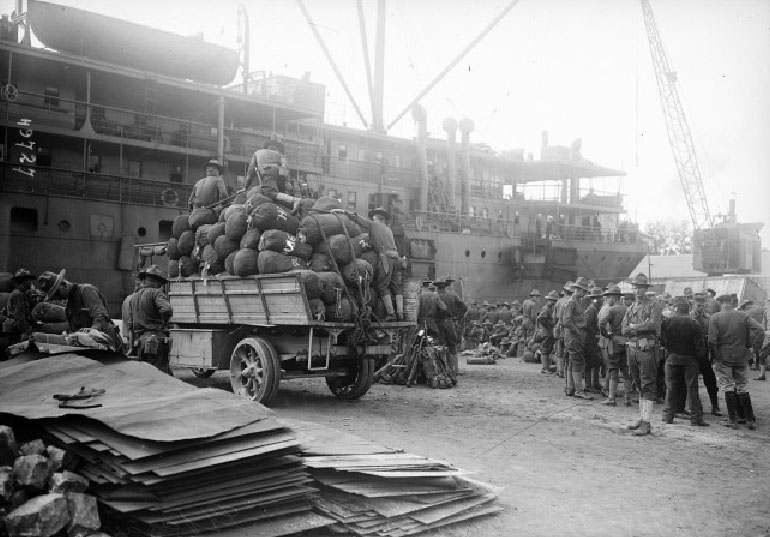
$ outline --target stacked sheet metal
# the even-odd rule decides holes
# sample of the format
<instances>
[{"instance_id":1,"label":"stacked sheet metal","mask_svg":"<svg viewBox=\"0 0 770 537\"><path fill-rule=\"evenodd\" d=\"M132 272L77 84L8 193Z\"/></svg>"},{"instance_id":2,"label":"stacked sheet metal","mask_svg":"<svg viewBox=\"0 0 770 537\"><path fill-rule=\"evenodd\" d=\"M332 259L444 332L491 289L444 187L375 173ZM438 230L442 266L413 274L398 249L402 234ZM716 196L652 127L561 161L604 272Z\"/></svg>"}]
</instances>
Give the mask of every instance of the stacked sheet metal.
<instances>
[{"instance_id":1,"label":"stacked sheet metal","mask_svg":"<svg viewBox=\"0 0 770 537\"><path fill-rule=\"evenodd\" d=\"M225 393L208 393L166 376L146 364L123 362L105 364L74 356L69 364L55 357L0 369L0 388L17 392L17 396L6 400L15 415L37 420L53 441L79 457L77 471L91 480L91 492L99 498L107 527L120 534L166 537L186 536L240 526L260 535L286 535L332 523L327 518L314 514L310 496L317 491L299 456L299 445L291 431L276 420L271 410ZM106 391L85 402L95 408L70 409L58 407L49 387L40 389L41 381L30 381L45 372L57 374L54 390L67 394L84 385ZM114 383L130 384L137 390L129 396ZM22 394L15 386L25 378L28 390ZM160 402L152 406L153 396ZM199 408L197 415L188 409Z\"/></svg>"},{"instance_id":2,"label":"stacked sheet metal","mask_svg":"<svg viewBox=\"0 0 770 537\"><path fill-rule=\"evenodd\" d=\"M396 537L415 534L473 518L499 512L501 508L493 504L496 494L489 486L464 477L461 471L444 462L405 453L369 442L360 438L315 424L284 420L296 432L302 446L304 462L321 488L321 494L314 500L318 511L338 521L338 527L356 535Z\"/></svg>"}]
</instances>

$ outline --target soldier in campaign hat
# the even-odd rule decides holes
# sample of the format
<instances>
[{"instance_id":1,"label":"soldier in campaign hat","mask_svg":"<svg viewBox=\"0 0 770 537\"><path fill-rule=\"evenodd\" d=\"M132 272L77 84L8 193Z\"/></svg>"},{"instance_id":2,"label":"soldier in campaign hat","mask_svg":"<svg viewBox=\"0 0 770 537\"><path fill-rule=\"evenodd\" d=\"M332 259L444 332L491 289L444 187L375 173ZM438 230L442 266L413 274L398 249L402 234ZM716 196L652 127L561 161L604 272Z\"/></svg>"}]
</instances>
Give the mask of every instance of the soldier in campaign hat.
<instances>
[{"instance_id":1,"label":"soldier in campaign hat","mask_svg":"<svg viewBox=\"0 0 770 537\"><path fill-rule=\"evenodd\" d=\"M551 363L555 345L554 330L555 320L554 307L559 298L558 294L554 289L545 296L545 304L540 311L537 318L537 324L542 336L542 341L540 342L541 360L541 373L551 373Z\"/></svg>"},{"instance_id":2,"label":"soldier in campaign hat","mask_svg":"<svg viewBox=\"0 0 770 537\"><path fill-rule=\"evenodd\" d=\"M598 323L598 314L602 304L602 296L603 290L597 286L592 286L587 295L588 302L585 309L585 314L586 324L584 334L585 376L586 390L595 393L602 394L602 389L600 378L601 368L603 364L598 339L600 335Z\"/></svg>"},{"instance_id":3,"label":"soldier in campaign hat","mask_svg":"<svg viewBox=\"0 0 770 537\"><path fill-rule=\"evenodd\" d=\"M31 313L32 309L29 294L32 284L35 280L35 276L28 270L24 268L20 268L13 274L12 281L14 288L8 297L6 304L0 304L0 309L6 309L7 316L0 327L2 332L8 337L8 344L12 345L28 338L32 332L33 322Z\"/></svg>"},{"instance_id":4,"label":"soldier in campaign hat","mask_svg":"<svg viewBox=\"0 0 770 537\"><path fill-rule=\"evenodd\" d=\"M589 289L588 282L585 277L578 277L572 285L573 293L561 313L561 327L564 339L566 364L566 395L590 400L594 399L585 393L584 383L585 367L585 355L584 340L586 325L584 297Z\"/></svg>"},{"instance_id":5,"label":"soldier in campaign hat","mask_svg":"<svg viewBox=\"0 0 770 537\"><path fill-rule=\"evenodd\" d=\"M556 346L557 375L562 378L565 378L565 363L564 340L563 333L561 329L561 313L565 305L569 300L572 293L572 286L574 282L568 280L561 289L560 297L554 306L554 337L556 341Z\"/></svg>"},{"instance_id":6,"label":"soldier in campaign hat","mask_svg":"<svg viewBox=\"0 0 770 537\"><path fill-rule=\"evenodd\" d=\"M532 289L529 294L529 297L522 302L522 309L523 323L522 321L523 336L525 343L528 343L535 332L537 316L539 312L538 299L541 295L540 291L536 289Z\"/></svg>"},{"instance_id":7,"label":"soldier in campaign hat","mask_svg":"<svg viewBox=\"0 0 770 537\"><path fill-rule=\"evenodd\" d=\"M636 424L629 427L637 436L648 435L652 431L650 427L653 407L657 396L657 356L660 348L659 343L661 320L661 312L655 303L650 300L646 293L650 286L647 276L640 272L632 279L631 284L637 300L626 310L622 324L622 335L628 337L627 348L628 365L632 377L640 393L639 405L640 409L640 419Z\"/></svg>"},{"instance_id":8,"label":"soldier in campaign hat","mask_svg":"<svg viewBox=\"0 0 770 537\"><path fill-rule=\"evenodd\" d=\"M147 362L164 372L172 374L169 362L169 321L173 314L173 310L163 288L167 280L167 276L158 266L153 264L139 272L138 277L140 281L139 289L130 297L130 315L127 325L140 360Z\"/></svg>"},{"instance_id":9,"label":"soldier in campaign hat","mask_svg":"<svg viewBox=\"0 0 770 537\"><path fill-rule=\"evenodd\" d=\"M191 192L188 202L188 208L191 210L202 207L213 206L220 202L224 201L228 196L227 188L222 177L223 167L222 163L215 159L211 159L205 163L204 168L205 177L196 182Z\"/></svg>"},{"instance_id":10,"label":"soldier in campaign hat","mask_svg":"<svg viewBox=\"0 0 770 537\"><path fill-rule=\"evenodd\" d=\"M622 335L622 324L626 310L626 306L622 299L621 288L617 285L611 283L603 294L605 300L598 320L600 332L606 341L607 377L607 400L603 403L608 406L616 406L616 398L619 380L619 373L622 373L624 380L624 398L626 406L631 406L631 395L633 391L633 382L628 373L625 344L627 339Z\"/></svg>"},{"instance_id":11,"label":"soldier in campaign hat","mask_svg":"<svg viewBox=\"0 0 770 537\"><path fill-rule=\"evenodd\" d=\"M690 315L699 325L707 345L705 355L698 355L698 366L711 403L711 414L718 416L722 415L719 404L718 389L716 378L712 364L713 360L708 342L708 333L711 314L707 312L707 294L704 292L694 294ZM679 408L683 407L684 399L682 403Z\"/></svg>"}]
</instances>

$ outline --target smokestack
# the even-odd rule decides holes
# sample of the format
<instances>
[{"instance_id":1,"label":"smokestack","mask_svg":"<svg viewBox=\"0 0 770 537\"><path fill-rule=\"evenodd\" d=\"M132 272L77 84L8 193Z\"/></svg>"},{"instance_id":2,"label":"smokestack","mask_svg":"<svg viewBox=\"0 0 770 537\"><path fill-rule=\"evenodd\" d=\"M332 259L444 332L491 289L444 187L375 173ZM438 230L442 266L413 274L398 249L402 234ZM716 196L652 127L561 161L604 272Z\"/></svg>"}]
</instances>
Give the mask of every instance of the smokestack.
<instances>
[{"instance_id":1,"label":"smokestack","mask_svg":"<svg viewBox=\"0 0 770 537\"><path fill-rule=\"evenodd\" d=\"M457 173L456 160L456 136L458 125L456 120L452 118L446 118L443 122L443 128L446 133L446 151L447 165L448 185L451 202L453 206L457 207L456 198Z\"/></svg>"},{"instance_id":2,"label":"smokestack","mask_svg":"<svg viewBox=\"0 0 770 537\"><path fill-rule=\"evenodd\" d=\"M427 115L423 106L418 103L412 106L412 116L417 128L417 135L416 140L421 182L420 195L420 205L419 210L428 212L428 193L429 183L427 163Z\"/></svg>"},{"instance_id":3,"label":"smokestack","mask_svg":"<svg viewBox=\"0 0 770 537\"><path fill-rule=\"evenodd\" d=\"M472 132L475 126L474 122L468 118L464 118L459 123L459 128L461 132L461 140L463 155L462 164L463 176L461 206L461 214L465 215L469 215L470 189L471 170L470 161L470 132Z\"/></svg>"}]
</instances>

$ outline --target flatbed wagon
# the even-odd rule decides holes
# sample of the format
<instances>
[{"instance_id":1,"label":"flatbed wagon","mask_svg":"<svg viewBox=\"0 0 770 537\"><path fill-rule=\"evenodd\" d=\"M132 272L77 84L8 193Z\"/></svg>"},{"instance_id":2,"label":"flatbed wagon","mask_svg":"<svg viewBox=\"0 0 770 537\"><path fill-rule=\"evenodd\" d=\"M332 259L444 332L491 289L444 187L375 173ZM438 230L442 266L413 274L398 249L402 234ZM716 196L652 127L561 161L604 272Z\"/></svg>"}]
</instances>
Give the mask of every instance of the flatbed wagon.
<instances>
[{"instance_id":1,"label":"flatbed wagon","mask_svg":"<svg viewBox=\"0 0 770 537\"><path fill-rule=\"evenodd\" d=\"M179 278L169 281L169 298L174 310L171 333L171 366L177 368L190 368L197 376L209 376L218 370L229 370L233 393L267 404L276 396L280 381L293 378L324 377L330 390L340 399L358 399L371 388L376 358L389 358L396 350L401 334L415 325L411 322L398 322L363 324L359 322L329 322L313 316L304 282L298 273L243 277L223 276Z\"/></svg>"}]
</instances>

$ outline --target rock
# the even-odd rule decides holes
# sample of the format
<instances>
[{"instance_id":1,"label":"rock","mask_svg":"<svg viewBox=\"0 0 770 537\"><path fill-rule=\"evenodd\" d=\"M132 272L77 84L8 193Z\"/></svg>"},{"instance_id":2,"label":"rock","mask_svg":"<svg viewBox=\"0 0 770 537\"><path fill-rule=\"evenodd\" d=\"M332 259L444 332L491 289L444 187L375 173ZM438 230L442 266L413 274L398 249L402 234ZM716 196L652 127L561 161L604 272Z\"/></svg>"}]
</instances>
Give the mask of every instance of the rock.
<instances>
[{"instance_id":1,"label":"rock","mask_svg":"<svg viewBox=\"0 0 770 537\"><path fill-rule=\"evenodd\" d=\"M51 537L65 527L70 520L67 500L63 495L50 493L32 498L6 516L6 529L9 537Z\"/></svg>"},{"instance_id":2,"label":"rock","mask_svg":"<svg viewBox=\"0 0 770 537\"><path fill-rule=\"evenodd\" d=\"M41 455L25 455L17 458L13 467L14 477L19 485L35 490L40 491L45 489L51 472L50 471L49 462L47 458Z\"/></svg>"},{"instance_id":3,"label":"rock","mask_svg":"<svg viewBox=\"0 0 770 537\"><path fill-rule=\"evenodd\" d=\"M100 528L101 524L98 512L97 501L95 497L87 494L73 492L65 495L69 511L69 518L68 531L75 531L79 529L86 529L95 530Z\"/></svg>"},{"instance_id":4,"label":"rock","mask_svg":"<svg viewBox=\"0 0 770 537\"><path fill-rule=\"evenodd\" d=\"M71 466L73 456L65 450L49 445L46 449L46 455L49 461L50 467L52 472L60 471Z\"/></svg>"},{"instance_id":5,"label":"rock","mask_svg":"<svg viewBox=\"0 0 770 537\"><path fill-rule=\"evenodd\" d=\"M18 447L16 442L14 433L11 427L2 425L4 426L0 426L0 466L12 466L15 459L18 455Z\"/></svg>"},{"instance_id":6,"label":"rock","mask_svg":"<svg viewBox=\"0 0 770 537\"><path fill-rule=\"evenodd\" d=\"M21 445L19 450L21 455L44 455L46 451L46 447L44 443L41 439L36 439L29 442L25 443Z\"/></svg>"},{"instance_id":7,"label":"rock","mask_svg":"<svg viewBox=\"0 0 770 537\"><path fill-rule=\"evenodd\" d=\"M86 491L89 485L89 480L79 474L66 470L62 472L57 472L52 475L50 481L50 492L59 493L81 493Z\"/></svg>"},{"instance_id":8,"label":"rock","mask_svg":"<svg viewBox=\"0 0 770 537\"><path fill-rule=\"evenodd\" d=\"M8 502L10 501L14 491L14 481L13 468L9 466L2 466L0 469L0 502Z\"/></svg>"}]
</instances>

